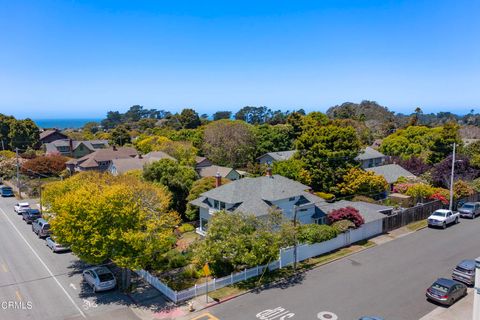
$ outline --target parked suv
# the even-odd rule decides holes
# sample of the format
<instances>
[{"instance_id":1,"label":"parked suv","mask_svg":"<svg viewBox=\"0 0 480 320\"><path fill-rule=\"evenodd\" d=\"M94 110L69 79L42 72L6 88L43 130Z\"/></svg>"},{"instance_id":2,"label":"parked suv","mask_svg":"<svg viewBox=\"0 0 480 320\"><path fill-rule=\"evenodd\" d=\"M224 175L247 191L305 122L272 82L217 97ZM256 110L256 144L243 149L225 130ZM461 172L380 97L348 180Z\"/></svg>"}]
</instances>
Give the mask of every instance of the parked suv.
<instances>
[{"instance_id":1,"label":"parked suv","mask_svg":"<svg viewBox=\"0 0 480 320\"><path fill-rule=\"evenodd\" d=\"M50 225L47 221L42 218L35 220L32 224L32 231L37 234L39 238L46 237L50 235L51 233L50 229Z\"/></svg>"},{"instance_id":2,"label":"parked suv","mask_svg":"<svg viewBox=\"0 0 480 320\"><path fill-rule=\"evenodd\" d=\"M475 260L463 260L457 265L453 271L452 275L452 279L462 282L469 285L474 285L475 281Z\"/></svg>"},{"instance_id":3,"label":"parked suv","mask_svg":"<svg viewBox=\"0 0 480 320\"><path fill-rule=\"evenodd\" d=\"M31 224L34 221L42 217L42 216L39 210L37 209L28 209L22 213L22 218L27 224Z\"/></svg>"},{"instance_id":4,"label":"parked suv","mask_svg":"<svg viewBox=\"0 0 480 320\"><path fill-rule=\"evenodd\" d=\"M469 217L473 219L478 215L480 215L480 203L478 202L468 202L464 204L463 205L463 206L458 209L458 213L459 212L461 217Z\"/></svg>"},{"instance_id":5,"label":"parked suv","mask_svg":"<svg viewBox=\"0 0 480 320\"><path fill-rule=\"evenodd\" d=\"M5 186L1 186L0 189L0 193L2 197L12 197L14 196L13 189L11 187Z\"/></svg>"},{"instance_id":6,"label":"parked suv","mask_svg":"<svg viewBox=\"0 0 480 320\"><path fill-rule=\"evenodd\" d=\"M28 202L24 202L22 203L16 203L14 206L14 210L17 214L21 214L27 210L28 209L30 209L30 206Z\"/></svg>"}]
</instances>

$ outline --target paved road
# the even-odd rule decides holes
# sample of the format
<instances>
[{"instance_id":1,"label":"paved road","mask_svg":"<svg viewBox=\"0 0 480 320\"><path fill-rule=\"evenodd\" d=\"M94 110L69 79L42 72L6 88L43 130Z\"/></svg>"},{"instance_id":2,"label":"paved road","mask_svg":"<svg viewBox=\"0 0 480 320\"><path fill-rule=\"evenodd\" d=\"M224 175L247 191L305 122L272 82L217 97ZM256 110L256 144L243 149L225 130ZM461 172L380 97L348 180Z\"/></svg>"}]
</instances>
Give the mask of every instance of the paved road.
<instances>
[{"instance_id":1,"label":"paved road","mask_svg":"<svg viewBox=\"0 0 480 320\"><path fill-rule=\"evenodd\" d=\"M128 307L132 302L128 297L118 291L94 294L91 289L82 280L81 272L86 266L70 253L55 254L46 246L44 240L38 238L31 230L31 226L23 222L22 218L13 211L13 204L18 201L13 198L0 198L0 319L34 319L43 320L96 318L101 319L108 319L114 316L116 320L125 319L136 319Z\"/></svg>"},{"instance_id":2,"label":"paved road","mask_svg":"<svg viewBox=\"0 0 480 320\"><path fill-rule=\"evenodd\" d=\"M426 229L337 261L306 273L297 283L291 283L265 290L259 293L250 293L243 296L213 307L207 311L222 320L244 320L255 319L270 320L266 312L263 318L260 312L277 308L286 309L282 313L283 319L300 320L309 320L318 319L318 313L324 311L332 312L341 320L352 320L364 315L375 315L394 320L417 320L438 306L426 301L424 295L426 288L439 276L449 277L452 269L460 260L480 256L480 217L473 221L462 219L460 224L452 226L445 230L439 229Z\"/></svg>"}]
</instances>

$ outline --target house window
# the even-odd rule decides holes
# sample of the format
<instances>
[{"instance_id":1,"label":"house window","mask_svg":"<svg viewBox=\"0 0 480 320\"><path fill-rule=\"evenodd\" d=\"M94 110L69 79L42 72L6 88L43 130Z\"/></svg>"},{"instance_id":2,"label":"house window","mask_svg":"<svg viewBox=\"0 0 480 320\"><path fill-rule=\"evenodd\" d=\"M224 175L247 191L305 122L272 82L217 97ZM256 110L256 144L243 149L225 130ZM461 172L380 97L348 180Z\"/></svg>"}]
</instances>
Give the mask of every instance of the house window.
<instances>
[{"instance_id":1,"label":"house window","mask_svg":"<svg viewBox=\"0 0 480 320\"><path fill-rule=\"evenodd\" d=\"M201 218L201 229L204 231L206 231L208 227L208 220L203 218Z\"/></svg>"},{"instance_id":2,"label":"house window","mask_svg":"<svg viewBox=\"0 0 480 320\"><path fill-rule=\"evenodd\" d=\"M216 209L219 209L220 207L220 202L218 200L214 200L214 205L212 206Z\"/></svg>"},{"instance_id":3,"label":"house window","mask_svg":"<svg viewBox=\"0 0 480 320\"><path fill-rule=\"evenodd\" d=\"M303 208L298 211L303 212L309 211L308 210L308 208Z\"/></svg>"},{"instance_id":4,"label":"house window","mask_svg":"<svg viewBox=\"0 0 480 320\"><path fill-rule=\"evenodd\" d=\"M314 219L314 223L317 224L325 224L326 222L326 217L320 217L322 218L318 218Z\"/></svg>"},{"instance_id":5,"label":"house window","mask_svg":"<svg viewBox=\"0 0 480 320\"><path fill-rule=\"evenodd\" d=\"M289 200L290 202L295 200L295 197L290 197Z\"/></svg>"}]
</instances>

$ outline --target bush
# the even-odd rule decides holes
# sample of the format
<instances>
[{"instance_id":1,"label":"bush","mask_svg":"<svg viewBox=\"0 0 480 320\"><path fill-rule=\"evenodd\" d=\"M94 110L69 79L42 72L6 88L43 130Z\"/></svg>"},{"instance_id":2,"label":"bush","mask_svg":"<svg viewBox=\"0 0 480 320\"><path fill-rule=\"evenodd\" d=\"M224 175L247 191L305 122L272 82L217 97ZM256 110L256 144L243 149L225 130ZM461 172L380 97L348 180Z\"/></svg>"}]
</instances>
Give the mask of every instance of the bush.
<instances>
[{"instance_id":1,"label":"bush","mask_svg":"<svg viewBox=\"0 0 480 320\"><path fill-rule=\"evenodd\" d=\"M315 192L315 195L328 201L333 201L335 199L335 195L329 193L319 192Z\"/></svg>"},{"instance_id":2,"label":"bush","mask_svg":"<svg viewBox=\"0 0 480 320\"><path fill-rule=\"evenodd\" d=\"M373 203L373 204L377 203L375 199L366 196L358 195L352 199L352 201L361 202Z\"/></svg>"},{"instance_id":3,"label":"bush","mask_svg":"<svg viewBox=\"0 0 480 320\"><path fill-rule=\"evenodd\" d=\"M167 259L167 264L169 269L173 269L185 266L188 264L186 257L183 254L176 250L169 250L165 255L166 261Z\"/></svg>"},{"instance_id":4,"label":"bush","mask_svg":"<svg viewBox=\"0 0 480 320\"><path fill-rule=\"evenodd\" d=\"M336 210L332 210L328 215L328 218L331 224L341 220L348 220L354 223L356 228L360 227L363 223L364 225L364 220L358 210L352 207L348 206L349 207L341 208Z\"/></svg>"},{"instance_id":5,"label":"bush","mask_svg":"<svg viewBox=\"0 0 480 320\"><path fill-rule=\"evenodd\" d=\"M194 226L188 223L185 223L181 225L178 229L181 233L183 233L190 232L195 230Z\"/></svg>"},{"instance_id":6,"label":"bush","mask_svg":"<svg viewBox=\"0 0 480 320\"><path fill-rule=\"evenodd\" d=\"M196 265L190 265L186 266L183 272L183 276L187 278L199 278L200 276L200 275L195 266Z\"/></svg>"},{"instance_id":7,"label":"bush","mask_svg":"<svg viewBox=\"0 0 480 320\"><path fill-rule=\"evenodd\" d=\"M35 176L39 175L46 176L55 176L59 175L62 171L66 169L65 162L69 159L60 155L49 155L47 156L42 156L34 158L25 162L22 166L22 172L30 176Z\"/></svg>"},{"instance_id":8,"label":"bush","mask_svg":"<svg viewBox=\"0 0 480 320\"><path fill-rule=\"evenodd\" d=\"M300 226L299 241L303 243L307 243L311 244L326 241L335 238L338 234L337 230L330 226L326 225L310 224Z\"/></svg>"},{"instance_id":9,"label":"bush","mask_svg":"<svg viewBox=\"0 0 480 320\"><path fill-rule=\"evenodd\" d=\"M335 229L336 229L338 233L342 233L348 230L349 229L355 229L355 224L349 220L343 219L345 220L341 220L334 222L331 226Z\"/></svg>"}]
</instances>

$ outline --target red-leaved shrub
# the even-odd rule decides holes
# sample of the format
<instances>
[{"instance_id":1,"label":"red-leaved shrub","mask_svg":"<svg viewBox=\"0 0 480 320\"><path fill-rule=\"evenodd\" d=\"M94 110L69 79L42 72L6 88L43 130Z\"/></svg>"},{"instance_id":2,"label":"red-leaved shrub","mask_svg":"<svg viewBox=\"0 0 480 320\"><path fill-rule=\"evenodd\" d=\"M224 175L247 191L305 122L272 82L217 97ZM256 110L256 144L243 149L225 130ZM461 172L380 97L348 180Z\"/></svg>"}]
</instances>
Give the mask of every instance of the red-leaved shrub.
<instances>
[{"instance_id":1,"label":"red-leaved shrub","mask_svg":"<svg viewBox=\"0 0 480 320\"><path fill-rule=\"evenodd\" d=\"M358 210L352 207L348 206L347 207L338 209L336 210L332 210L328 215L329 222L332 223L342 220L348 220L354 223L356 228L360 227L361 225L365 223L364 219L361 215Z\"/></svg>"}]
</instances>

